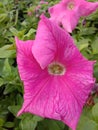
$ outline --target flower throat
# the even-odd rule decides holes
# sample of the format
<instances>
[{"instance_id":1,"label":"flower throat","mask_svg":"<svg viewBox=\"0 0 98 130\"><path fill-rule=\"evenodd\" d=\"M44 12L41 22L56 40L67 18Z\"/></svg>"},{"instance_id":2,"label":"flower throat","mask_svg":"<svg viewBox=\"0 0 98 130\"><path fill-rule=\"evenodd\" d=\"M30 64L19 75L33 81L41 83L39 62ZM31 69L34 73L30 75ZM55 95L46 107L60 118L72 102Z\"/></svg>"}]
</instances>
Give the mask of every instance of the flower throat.
<instances>
[{"instance_id":1,"label":"flower throat","mask_svg":"<svg viewBox=\"0 0 98 130\"><path fill-rule=\"evenodd\" d=\"M48 66L48 70L49 74L54 75L64 75L65 73L65 68L62 64L56 63L52 63Z\"/></svg>"},{"instance_id":2,"label":"flower throat","mask_svg":"<svg viewBox=\"0 0 98 130\"><path fill-rule=\"evenodd\" d=\"M74 2L71 2L69 3L68 4L68 9L72 10L72 8L73 10L75 5Z\"/></svg>"}]
</instances>

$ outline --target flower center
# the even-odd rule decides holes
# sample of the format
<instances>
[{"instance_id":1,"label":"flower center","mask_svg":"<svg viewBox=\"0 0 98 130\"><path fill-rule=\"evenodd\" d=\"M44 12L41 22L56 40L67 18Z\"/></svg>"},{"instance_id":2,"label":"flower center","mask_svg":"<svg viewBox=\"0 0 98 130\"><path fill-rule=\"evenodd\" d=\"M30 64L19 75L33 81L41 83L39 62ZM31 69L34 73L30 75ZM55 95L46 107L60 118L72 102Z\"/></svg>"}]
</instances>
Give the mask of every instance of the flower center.
<instances>
[{"instance_id":1,"label":"flower center","mask_svg":"<svg viewBox=\"0 0 98 130\"><path fill-rule=\"evenodd\" d=\"M68 2L68 9L72 10L75 6L74 2L70 2L69 4Z\"/></svg>"},{"instance_id":2,"label":"flower center","mask_svg":"<svg viewBox=\"0 0 98 130\"><path fill-rule=\"evenodd\" d=\"M56 63L52 63L48 66L48 70L49 74L54 75L64 75L65 73L65 68L62 64Z\"/></svg>"}]
</instances>

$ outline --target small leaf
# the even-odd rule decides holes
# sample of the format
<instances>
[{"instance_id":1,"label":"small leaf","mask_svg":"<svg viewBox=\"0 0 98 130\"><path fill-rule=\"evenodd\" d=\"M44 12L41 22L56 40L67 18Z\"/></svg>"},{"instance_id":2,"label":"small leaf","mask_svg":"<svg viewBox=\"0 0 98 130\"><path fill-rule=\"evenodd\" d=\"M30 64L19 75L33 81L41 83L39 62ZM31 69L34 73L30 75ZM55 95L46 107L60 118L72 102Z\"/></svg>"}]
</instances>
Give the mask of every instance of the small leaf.
<instances>
[{"instance_id":1,"label":"small leaf","mask_svg":"<svg viewBox=\"0 0 98 130\"><path fill-rule=\"evenodd\" d=\"M83 35L90 35L94 34L97 29L98 28L92 27L87 27L89 28L84 28L80 30L80 33Z\"/></svg>"},{"instance_id":2,"label":"small leaf","mask_svg":"<svg viewBox=\"0 0 98 130\"><path fill-rule=\"evenodd\" d=\"M83 109L83 115L84 115L88 118L92 120L93 120L92 110L92 106L87 107L86 105Z\"/></svg>"},{"instance_id":3,"label":"small leaf","mask_svg":"<svg viewBox=\"0 0 98 130\"><path fill-rule=\"evenodd\" d=\"M23 36L25 37L29 37L35 33L37 31L35 29L31 28L27 34Z\"/></svg>"},{"instance_id":4,"label":"small leaf","mask_svg":"<svg viewBox=\"0 0 98 130\"><path fill-rule=\"evenodd\" d=\"M92 120L91 120L88 118L84 116L81 116L79 123L78 122L77 130L98 130L98 124Z\"/></svg>"},{"instance_id":5,"label":"small leaf","mask_svg":"<svg viewBox=\"0 0 98 130\"><path fill-rule=\"evenodd\" d=\"M98 54L98 36L94 41L92 45L93 53L94 54Z\"/></svg>"},{"instance_id":6,"label":"small leaf","mask_svg":"<svg viewBox=\"0 0 98 130\"><path fill-rule=\"evenodd\" d=\"M12 35L17 36L18 32L14 27L11 27L9 30L14 34Z\"/></svg>"},{"instance_id":7,"label":"small leaf","mask_svg":"<svg viewBox=\"0 0 98 130\"><path fill-rule=\"evenodd\" d=\"M97 123L98 123L98 103L96 103L92 109L92 113L94 118Z\"/></svg>"},{"instance_id":8,"label":"small leaf","mask_svg":"<svg viewBox=\"0 0 98 130\"><path fill-rule=\"evenodd\" d=\"M3 13L1 14L0 15L0 23L5 22L8 20L8 14L7 13Z\"/></svg>"},{"instance_id":9,"label":"small leaf","mask_svg":"<svg viewBox=\"0 0 98 130\"><path fill-rule=\"evenodd\" d=\"M20 126L21 130L35 130L36 127L38 122L41 120L42 120L42 118L37 116L29 115L27 116L21 120Z\"/></svg>"},{"instance_id":10,"label":"small leaf","mask_svg":"<svg viewBox=\"0 0 98 130\"><path fill-rule=\"evenodd\" d=\"M43 128L44 126L46 129L53 130L63 130L65 126L65 124L59 121L47 119L45 119L44 122Z\"/></svg>"},{"instance_id":11,"label":"small leaf","mask_svg":"<svg viewBox=\"0 0 98 130\"><path fill-rule=\"evenodd\" d=\"M0 127L0 130L9 130L2 127Z\"/></svg>"},{"instance_id":12,"label":"small leaf","mask_svg":"<svg viewBox=\"0 0 98 130\"><path fill-rule=\"evenodd\" d=\"M20 38L20 39L23 38L24 35L26 30L24 29L20 31L19 32L16 28L12 27L11 26L10 30L14 37L15 36L16 36Z\"/></svg>"},{"instance_id":13,"label":"small leaf","mask_svg":"<svg viewBox=\"0 0 98 130\"><path fill-rule=\"evenodd\" d=\"M7 58L4 63L3 72L4 76L6 74L10 74L11 72L11 67Z\"/></svg>"},{"instance_id":14,"label":"small leaf","mask_svg":"<svg viewBox=\"0 0 98 130\"><path fill-rule=\"evenodd\" d=\"M21 106L19 105L15 105L17 106L9 106L8 109L14 116L16 116Z\"/></svg>"},{"instance_id":15,"label":"small leaf","mask_svg":"<svg viewBox=\"0 0 98 130\"><path fill-rule=\"evenodd\" d=\"M0 58L7 58L15 56L15 51L16 53L15 46L16 45L11 44L13 45L6 45L0 48Z\"/></svg>"},{"instance_id":16,"label":"small leaf","mask_svg":"<svg viewBox=\"0 0 98 130\"><path fill-rule=\"evenodd\" d=\"M98 80L98 65L97 63L94 67L94 77L95 75L97 82Z\"/></svg>"},{"instance_id":17,"label":"small leaf","mask_svg":"<svg viewBox=\"0 0 98 130\"><path fill-rule=\"evenodd\" d=\"M78 42L76 40L76 44L81 52L82 49L83 51L83 49L88 47L89 43L90 40L88 39L83 39Z\"/></svg>"},{"instance_id":18,"label":"small leaf","mask_svg":"<svg viewBox=\"0 0 98 130\"><path fill-rule=\"evenodd\" d=\"M17 127L13 130L19 130L21 129Z\"/></svg>"},{"instance_id":19,"label":"small leaf","mask_svg":"<svg viewBox=\"0 0 98 130\"><path fill-rule=\"evenodd\" d=\"M4 119L0 118L0 127L3 126L4 122L5 122Z\"/></svg>"},{"instance_id":20,"label":"small leaf","mask_svg":"<svg viewBox=\"0 0 98 130\"><path fill-rule=\"evenodd\" d=\"M2 78L0 78L0 88L4 83L4 82Z\"/></svg>"},{"instance_id":21,"label":"small leaf","mask_svg":"<svg viewBox=\"0 0 98 130\"><path fill-rule=\"evenodd\" d=\"M14 123L12 122L6 122L4 125L4 127L9 128L13 128L14 127Z\"/></svg>"},{"instance_id":22,"label":"small leaf","mask_svg":"<svg viewBox=\"0 0 98 130\"><path fill-rule=\"evenodd\" d=\"M15 90L14 86L9 84L9 85L6 86L3 93L5 95L10 93L14 91Z\"/></svg>"}]
</instances>

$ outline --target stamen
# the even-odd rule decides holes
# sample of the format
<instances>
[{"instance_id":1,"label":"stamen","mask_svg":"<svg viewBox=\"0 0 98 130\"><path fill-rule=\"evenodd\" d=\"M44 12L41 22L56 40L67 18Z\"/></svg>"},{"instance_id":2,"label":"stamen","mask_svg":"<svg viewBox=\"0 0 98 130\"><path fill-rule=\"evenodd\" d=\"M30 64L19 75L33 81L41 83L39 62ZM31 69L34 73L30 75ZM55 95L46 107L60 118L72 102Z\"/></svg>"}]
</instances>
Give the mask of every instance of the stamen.
<instances>
[{"instance_id":1,"label":"stamen","mask_svg":"<svg viewBox=\"0 0 98 130\"><path fill-rule=\"evenodd\" d=\"M70 2L69 4L68 2L68 9L72 10L75 6L74 2Z\"/></svg>"},{"instance_id":2,"label":"stamen","mask_svg":"<svg viewBox=\"0 0 98 130\"><path fill-rule=\"evenodd\" d=\"M49 74L54 75L64 75L65 73L65 68L62 64L56 63L52 63L48 66L48 70Z\"/></svg>"}]
</instances>

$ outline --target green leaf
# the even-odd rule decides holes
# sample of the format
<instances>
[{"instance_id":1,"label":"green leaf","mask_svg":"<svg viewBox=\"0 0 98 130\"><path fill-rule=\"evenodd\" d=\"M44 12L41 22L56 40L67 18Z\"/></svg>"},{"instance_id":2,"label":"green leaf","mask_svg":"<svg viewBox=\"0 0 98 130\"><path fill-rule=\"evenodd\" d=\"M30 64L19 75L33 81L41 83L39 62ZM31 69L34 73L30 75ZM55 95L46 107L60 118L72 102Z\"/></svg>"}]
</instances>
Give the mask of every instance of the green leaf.
<instances>
[{"instance_id":1,"label":"green leaf","mask_svg":"<svg viewBox=\"0 0 98 130\"><path fill-rule=\"evenodd\" d=\"M1 48L0 49L0 58L7 58L15 56L15 51L16 53L15 46L14 44L10 45L6 45Z\"/></svg>"},{"instance_id":2,"label":"green leaf","mask_svg":"<svg viewBox=\"0 0 98 130\"><path fill-rule=\"evenodd\" d=\"M18 128L13 129L16 130L20 130L20 128L16 127Z\"/></svg>"},{"instance_id":3,"label":"green leaf","mask_svg":"<svg viewBox=\"0 0 98 130\"><path fill-rule=\"evenodd\" d=\"M98 97L97 95L94 99L94 102L95 104L98 103Z\"/></svg>"},{"instance_id":4,"label":"green leaf","mask_svg":"<svg viewBox=\"0 0 98 130\"><path fill-rule=\"evenodd\" d=\"M4 125L4 127L9 128L13 128L14 126L14 122L6 122Z\"/></svg>"},{"instance_id":5,"label":"green leaf","mask_svg":"<svg viewBox=\"0 0 98 130\"><path fill-rule=\"evenodd\" d=\"M59 121L47 119L45 119L44 122L40 122L39 124L41 125L39 126L45 129L52 130L63 130L65 126L65 124ZM39 128L38 130L40 130Z\"/></svg>"},{"instance_id":6,"label":"green leaf","mask_svg":"<svg viewBox=\"0 0 98 130\"><path fill-rule=\"evenodd\" d=\"M96 77L97 83L98 81L98 65L97 63L94 67L94 76Z\"/></svg>"},{"instance_id":7,"label":"green leaf","mask_svg":"<svg viewBox=\"0 0 98 130\"><path fill-rule=\"evenodd\" d=\"M61 125L56 122L57 121L51 120L47 122L49 129L50 130L62 130L64 127L64 125ZM62 128L62 126L63 126L63 127Z\"/></svg>"},{"instance_id":8,"label":"green leaf","mask_svg":"<svg viewBox=\"0 0 98 130\"><path fill-rule=\"evenodd\" d=\"M12 27L11 26L10 30L14 37L15 36L16 36L20 38L21 39L22 39L24 35L26 30L24 29L20 31L19 32L16 28Z\"/></svg>"},{"instance_id":9,"label":"green leaf","mask_svg":"<svg viewBox=\"0 0 98 130\"><path fill-rule=\"evenodd\" d=\"M0 78L0 88L4 83L4 82L2 78Z\"/></svg>"},{"instance_id":10,"label":"green leaf","mask_svg":"<svg viewBox=\"0 0 98 130\"><path fill-rule=\"evenodd\" d=\"M97 36L92 45L93 53L94 54L98 54L98 38Z\"/></svg>"},{"instance_id":11,"label":"green leaf","mask_svg":"<svg viewBox=\"0 0 98 130\"><path fill-rule=\"evenodd\" d=\"M13 27L12 27L9 29L15 37L16 36L18 35L18 30L17 30Z\"/></svg>"},{"instance_id":12,"label":"green leaf","mask_svg":"<svg viewBox=\"0 0 98 130\"><path fill-rule=\"evenodd\" d=\"M4 63L3 72L4 73L9 73L10 75L11 71L11 67L7 58Z\"/></svg>"},{"instance_id":13,"label":"green leaf","mask_svg":"<svg viewBox=\"0 0 98 130\"><path fill-rule=\"evenodd\" d=\"M19 105L15 105L17 106L9 106L8 109L14 116L16 116L21 106Z\"/></svg>"},{"instance_id":14,"label":"green leaf","mask_svg":"<svg viewBox=\"0 0 98 130\"><path fill-rule=\"evenodd\" d=\"M98 124L92 120L91 120L88 118L84 116L81 116L79 123L78 122L77 130L98 130Z\"/></svg>"},{"instance_id":15,"label":"green leaf","mask_svg":"<svg viewBox=\"0 0 98 130\"><path fill-rule=\"evenodd\" d=\"M38 122L42 120L42 118L37 116L29 115L25 117L21 120L20 126L21 130L35 130L36 127Z\"/></svg>"},{"instance_id":16,"label":"green leaf","mask_svg":"<svg viewBox=\"0 0 98 130\"><path fill-rule=\"evenodd\" d=\"M19 94L17 94L16 99L17 102L20 106L23 102L23 97Z\"/></svg>"},{"instance_id":17,"label":"green leaf","mask_svg":"<svg viewBox=\"0 0 98 130\"><path fill-rule=\"evenodd\" d=\"M94 34L97 29L98 28L93 27L90 27L86 28L82 28L80 31L81 34L84 35L90 35Z\"/></svg>"},{"instance_id":18,"label":"green leaf","mask_svg":"<svg viewBox=\"0 0 98 130\"><path fill-rule=\"evenodd\" d=\"M9 130L7 129L0 127L0 130Z\"/></svg>"},{"instance_id":19,"label":"green leaf","mask_svg":"<svg viewBox=\"0 0 98 130\"><path fill-rule=\"evenodd\" d=\"M96 103L92 109L92 113L95 121L98 123L98 103Z\"/></svg>"},{"instance_id":20,"label":"green leaf","mask_svg":"<svg viewBox=\"0 0 98 130\"><path fill-rule=\"evenodd\" d=\"M24 35L24 39L26 39L26 36L28 38L32 37L32 34L33 36L36 31L35 29L31 28L28 33Z\"/></svg>"},{"instance_id":21,"label":"green leaf","mask_svg":"<svg viewBox=\"0 0 98 130\"><path fill-rule=\"evenodd\" d=\"M23 40L24 35L26 30L25 29L20 31L19 31L17 35L19 38L19 39Z\"/></svg>"},{"instance_id":22,"label":"green leaf","mask_svg":"<svg viewBox=\"0 0 98 130\"><path fill-rule=\"evenodd\" d=\"M0 127L3 126L4 122L5 122L4 119L0 118Z\"/></svg>"},{"instance_id":23,"label":"green leaf","mask_svg":"<svg viewBox=\"0 0 98 130\"><path fill-rule=\"evenodd\" d=\"M8 14L6 13L2 13L4 14L0 14L0 23L4 22L8 20Z\"/></svg>"},{"instance_id":24,"label":"green leaf","mask_svg":"<svg viewBox=\"0 0 98 130\"><path fill-rule=\"evenodd\" d=\"M83 49L88 47L89 43L90 40L88 39L84 39L80 40L80 41L76 43L80 51L83 50Z\"/></svg>"},{"instance_id":25,"label":"green leaf","mask_svg":"<svg viewBox=\"0 0 98 130\"><path fill-rule=\"evenodd\" d=\"M87 107L86 105L83 109L83 110L82 114L88 118L92 120L93 120L92 110L92 106Z\"/></svg>"},{"instance_id":26,"label":"green leaf","mask_svg":"<svg viewBox=\"0 0 98 130\"><path fill-rule=\"evenodd\" d=\"M5 95L10 93L14 91L15 89L13 85L10 84L6 86L3 93Z\"/></svg>"}]
</instances>

